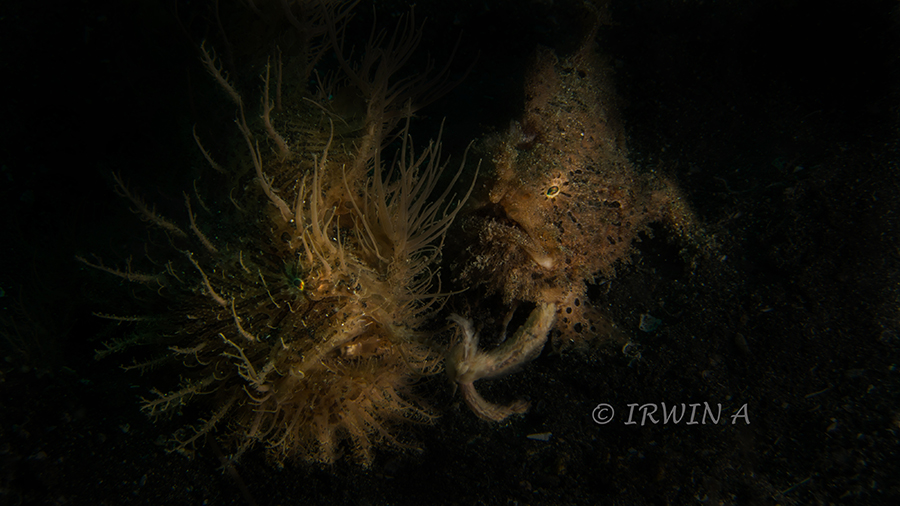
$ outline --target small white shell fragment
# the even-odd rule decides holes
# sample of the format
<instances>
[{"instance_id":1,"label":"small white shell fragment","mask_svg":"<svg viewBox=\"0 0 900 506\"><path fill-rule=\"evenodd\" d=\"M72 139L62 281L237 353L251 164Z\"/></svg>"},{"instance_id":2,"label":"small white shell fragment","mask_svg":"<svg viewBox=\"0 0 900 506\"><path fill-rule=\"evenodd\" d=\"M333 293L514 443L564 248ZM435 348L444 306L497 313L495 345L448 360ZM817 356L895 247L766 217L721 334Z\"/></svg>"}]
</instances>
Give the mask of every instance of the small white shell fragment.
<instances>
[{"instance_id":1,"label":"small white shell fragment","mask_svg":"<svg viewBox=\"0 0 900 506\"><path fill-rule=\"evenodd\" d=\"M527 438L532 440L545 441L549 441L553 433L549 432L545 432L543 433L537 433L528 435Z\"/></svg>"}]
</instances>

